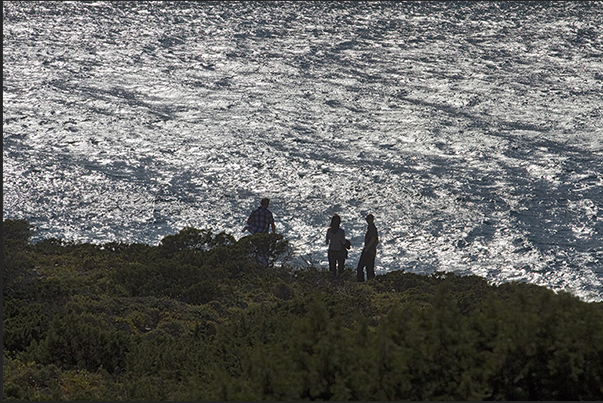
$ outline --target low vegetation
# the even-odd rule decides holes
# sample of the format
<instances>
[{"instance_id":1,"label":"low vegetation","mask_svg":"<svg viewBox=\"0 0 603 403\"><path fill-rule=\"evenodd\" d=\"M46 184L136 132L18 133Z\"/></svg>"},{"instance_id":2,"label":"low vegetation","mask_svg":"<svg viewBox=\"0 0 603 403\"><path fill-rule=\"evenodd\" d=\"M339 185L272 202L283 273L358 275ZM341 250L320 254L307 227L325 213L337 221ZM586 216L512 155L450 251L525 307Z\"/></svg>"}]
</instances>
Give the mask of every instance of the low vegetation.
<instances>
[{"instance_id":1,"label":"low vegetation","mask_svg":"<svg viewBox=\"0 0 603 403\"><path fill-rule=\"evenodd\" d=\"M603 303L587 303L572 295L525 283L488 284L483 278L438 272L427 276L397 271L378 276L367 283L357 283L351 268L340 278L332 280L324 268L289 266L286 258L291 252L287 239L274 234L248 236L236 241L230 234L187 228L155 245L112 243L101 245L68 243L54 238L31 244L29 223L21 220L3 220L3 400L405 400L603 400Z\"/></svg>"}]
</instances>

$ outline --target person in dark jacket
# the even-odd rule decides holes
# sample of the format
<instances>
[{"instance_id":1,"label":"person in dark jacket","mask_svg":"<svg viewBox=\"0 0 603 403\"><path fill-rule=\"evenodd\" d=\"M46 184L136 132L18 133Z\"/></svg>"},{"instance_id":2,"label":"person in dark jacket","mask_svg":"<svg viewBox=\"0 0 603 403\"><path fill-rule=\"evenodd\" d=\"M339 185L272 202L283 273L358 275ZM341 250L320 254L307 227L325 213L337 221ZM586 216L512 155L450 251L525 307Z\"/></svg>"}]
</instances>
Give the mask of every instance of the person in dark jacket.
<instances>
[{"instance_id":1,"label":"person in dark jacket","mask_svg":"<svg viewBox=\"0 0 603 403\"><path fill-rule=\"evenodd\" d=\"M329 245L328 250L329 269L333 277L343 274L345 258L344 252L346 247L345 242L345 234L344 230L340 228L341 219L338 214L334 214L331 219L331 222L326 234L326 244Z\"/></svg>"},{"instance_id":2,"label":"person in dark jacket","mask_svg":"<svg viewBox=\"0 0 603 403\"><path fill-rule=\"evenodd\" d=\"M366 219L368 225L366 235L365 233L364 247L361 254L357 268L357 281L361 282L365 281L364 276L364 269L366 268L367 281L375 277L375 273L374 269L375 265L376 249L379 242L378 232L374 222L374 218L373 214L367 214Z\"/></svg>"}]
</instances>

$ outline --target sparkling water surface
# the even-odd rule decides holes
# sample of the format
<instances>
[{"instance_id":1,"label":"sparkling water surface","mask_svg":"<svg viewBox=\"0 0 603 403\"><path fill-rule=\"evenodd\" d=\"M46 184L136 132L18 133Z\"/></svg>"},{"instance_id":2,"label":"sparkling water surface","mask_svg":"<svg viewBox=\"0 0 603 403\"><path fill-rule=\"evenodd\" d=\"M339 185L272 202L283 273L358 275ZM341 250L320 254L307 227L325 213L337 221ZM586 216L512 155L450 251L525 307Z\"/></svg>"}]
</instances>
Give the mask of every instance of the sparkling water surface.
<instances>
[{"instance_id":1,"label":"sparkling water surface","mask_svg":"<svg viewBox=\"0 0 603 403\"><path fill-rule=\"evenodd\" d=\"M397 269L418 273L445 271L483 276L493 282L524 281L571 292L588 301L603 301L603 32L603 3L591 2L17 2L3 1L3 219L25 218L35 225L34 241L50 237L79 242L105 243L114 241L154 244L187 226L230 232L239 239L246 219L262 197L270 197L277 228L295 246L298 265L326 266L325 232L332 214L338 213L352 246L347 266L356 267L366 227L365 214L374 213L381 238L376 267L378 274Z\"/></svg>"}]
</instances>

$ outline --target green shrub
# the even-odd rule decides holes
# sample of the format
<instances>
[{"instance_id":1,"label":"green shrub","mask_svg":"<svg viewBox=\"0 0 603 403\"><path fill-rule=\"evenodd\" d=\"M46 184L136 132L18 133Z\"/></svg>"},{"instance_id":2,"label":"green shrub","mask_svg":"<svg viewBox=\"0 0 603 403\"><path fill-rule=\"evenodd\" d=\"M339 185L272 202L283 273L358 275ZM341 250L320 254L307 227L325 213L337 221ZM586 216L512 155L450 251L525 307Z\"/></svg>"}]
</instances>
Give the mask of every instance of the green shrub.
<instances>
[{"instance_id":1,"label":"green shrub","mask_svg":"<svg viewBox=\"0 0 603 403\"><path fill-rule=\"evenodd\" d=\"M3 263L8 264L10 276L5 275L3 308L4 376L3 400L478 400L603 400L603 303L586 303L568 294L525 283L507 283L492 287L484 278L442 272L421 275L399 271L377 276L375 280L358 284L351 268L335 281L324 268L291 268L286 262L291 250L286 239L274 234L247 236L235 242L230 235L188 228L157 246L117 243L102 245L66 243L53 239L29 245L26 225L20 222L5 240Z\"/></svg>"},{"instance_id":2,"label":"green shrub","mask_svg":"<svg viewBox=\"0 0 603 403\"><path fill-rule=\"evenodd\" d=\"M32 227L27 220L17 219L7 219L3 221L2 233L3 231L3 238L6 240L10 240L15 241L23 245L27 245L29 241L31 235L31 231Z\"/></svg>"},{"instance_id":3,"label":"green shrub","mask_svg":"<svg viewBox=\"0 0 603 403\"><path fill-rule=\"evenodd\" d=\"M3 270L3 296L6 298L15 294L23 283L28 281L31 277L34 266L33 260L30 254L30 246L29 242L31 226L26 220L3 220L3 258L2 262Z\"/></svg>"},{"instance_id":4,"label":"green shrub","mask_svg":"<svg viewBox=\"0 0 603 403\"><path fill-rule=\"evenodd\" d=\"M102 368L111 373L125 369L125 357L131 346L131 339L128 334L111 329L106 330L100 325L100 320L89 314L83 315L68 314L53 318L45 338L38 343L33 343L28 350L26 356L31 357L34 361L44 364L53 364L64 370L73 369L83 369L93 372Z\"/></svg>"},{"instance_id":5,"label":"green shrub","mask_svg":"<svg viewBox=\"0 0 603 403\"><path fill-rule=\"evenodd\" d=\"M273 266L277 263L285 264L292 255L292 248L282 234L266 233L260 233L258 234L250 235L243 237L237 242L237 246L252 262L269 267Z\"/></svg>"},{"instance_id":6,"label":"green shrub","mask_svg":"<svg viewBox=\"0 0 603 403\"><path fill-rule=\"evenodd\" d=\"M40 339L45 333L49 325L49 317L48 308L42 304L38 303L29 303L28 301L17 299L10 299L4 302L3 309L3 340L5 351L16 352L24 351L32 342Z\"/></svg>"},{"instance_id":7,"label":"green shrub","mask_svg":"<svg viewBox=\"0 0 603 403\"><path fill-rule=\"evenodd\" d=\"M166 257L174 256L176 253L184 251L205 251L218 246L230 246L235 244L235 240L233 236L224 232L214 235L211 230L201 230L190 227L186 227L177 234L166 236L161 240L159 250L162 255Z\"/></svg>"}]
</instances>

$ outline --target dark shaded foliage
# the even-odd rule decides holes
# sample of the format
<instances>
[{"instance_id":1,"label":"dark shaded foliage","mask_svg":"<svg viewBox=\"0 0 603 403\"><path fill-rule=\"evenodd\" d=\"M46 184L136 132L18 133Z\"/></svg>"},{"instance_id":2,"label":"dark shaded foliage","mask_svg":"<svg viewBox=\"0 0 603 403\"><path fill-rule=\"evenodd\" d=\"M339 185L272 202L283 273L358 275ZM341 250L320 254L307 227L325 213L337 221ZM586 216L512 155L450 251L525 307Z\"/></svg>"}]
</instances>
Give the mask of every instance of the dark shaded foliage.
<instances>
[{"instance_id":1,"label":"dark shaded foliage","mask_svg":"<svg viewBox=\"0 0 603 403\"><path fill-rule=\"evenodd\" d=\"M31 226L26 220L4 220L2 229L3 233L3 295L5 298L15 292L15 290L21 282L27 281L28 274L30 274L33 267L33 262L28 252L30 248L29 242Z\"/></svg>"},{"instance_id":2,"label":"dark shaded foliage","mask_svg":"<svg viewBox=\"0 0 603 403\"><path fill-rule=\"evenodd\" d=\"M280 259L285 261L292 255L292 249L281 234L266 233L266 234L259 233L254 235L245 236L239 240L238 244L244 255L257 263L269 267L273 267Z\"/></svg>"},{"instance_id":3,"label":"dark shaded foliage","mask_svg":"<svg viewBox=\"0 0 603 403\"><path fill-rule=\"evenodd\" d=\"M12 220L4 220L3 223L2 229L4 241L10 240L25 245L29 242L32 227L27 220Z\"/></svg>"},{"instance_id":4,"label":"dark shaded foliage","mask_svg":"<svg viewBox=\"0 0 603 403\"><path fill-rule=\"evenodd\" d=\"M218 246L233 246L236 242L233 236L224 232L214 235L211 230L200 230L190 227L186 227L177 234L168 236L162 239L159 249L162 256L171 257L180 252L202 251L206 251Z\"/></svg>"},{"instance_id":5,"label":"dark shaded foliage","mask_svg":"<svg viewBox=\"0 0 603 403\"><path fill-rule=\"evenodd\" d=\"M129 334L113 329L105 329L102 323L98 323L103 319L90 314L68 314L54 317L46 334L45 338L31 344L25 356L30 360L42 364L53 364L62 369L83 369L93 373L102 368L111 373L124 370L126 355L130 349L131 340Z\"/></svg>"},{"instance_id":6,"label":"dark shaded foliage","mask_svg":"<svg viewBox=\"0 0 603 403\"><path fill-rule=\"evenodd\" d=\"M244 237L237 241L227 234L189 228L166 238L158 246L118 243L101 245L79 244L50 239L30 245L27 222L5 220L3 264L5 268L3 316L4 367L3 400L488 400L603 400L603 303L586 303L571 295L528 284L512 283L492 286L483 278L442 272L426 275L392 271L366 283L356 283L354 270L348 268L339 279L331 279L326 268L296 268L286 265L292 249L281 235L267 234Z\"/></svg>"}]
</instances>

